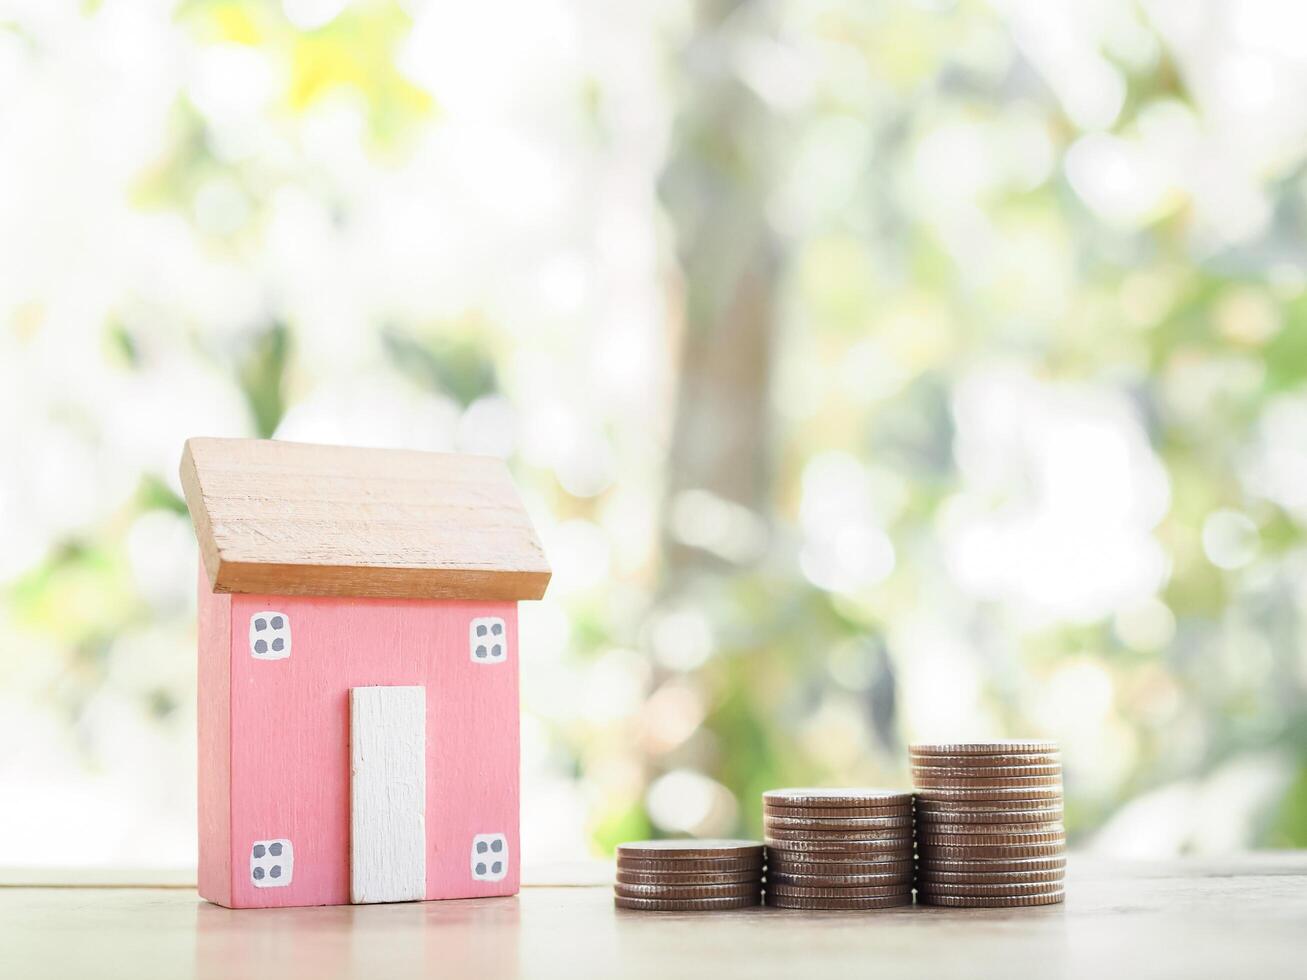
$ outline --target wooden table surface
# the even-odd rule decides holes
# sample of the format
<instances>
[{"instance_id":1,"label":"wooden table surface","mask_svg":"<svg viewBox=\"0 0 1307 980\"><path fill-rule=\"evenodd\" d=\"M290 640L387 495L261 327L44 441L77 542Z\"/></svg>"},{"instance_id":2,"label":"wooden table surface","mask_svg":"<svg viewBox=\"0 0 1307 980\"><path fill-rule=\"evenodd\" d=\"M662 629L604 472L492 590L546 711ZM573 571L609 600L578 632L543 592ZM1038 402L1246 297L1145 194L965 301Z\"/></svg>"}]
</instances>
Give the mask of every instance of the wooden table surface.
<instances>
[{"instance_id":1,"label":"wooden table surface","mask_svg":"<svg viewBox=\"0 0 1307 980\"><path fill-rule=\"evenodd\" d=\"M540 869L516 898L369 906L233 911L207 904L177 878L147 885L100 876L0 872L0 978L292 978L509 977L788 977L834 976L975 977L1253 977L1307 976L1307 852L1248 855L1231 859L1119 864L1072 857L1065 905L1017 910L964 910L917 907L868 913L794 912L762 908L711 914L618 912L611 904L611 866Z\"/></svg>"}]
</instances>

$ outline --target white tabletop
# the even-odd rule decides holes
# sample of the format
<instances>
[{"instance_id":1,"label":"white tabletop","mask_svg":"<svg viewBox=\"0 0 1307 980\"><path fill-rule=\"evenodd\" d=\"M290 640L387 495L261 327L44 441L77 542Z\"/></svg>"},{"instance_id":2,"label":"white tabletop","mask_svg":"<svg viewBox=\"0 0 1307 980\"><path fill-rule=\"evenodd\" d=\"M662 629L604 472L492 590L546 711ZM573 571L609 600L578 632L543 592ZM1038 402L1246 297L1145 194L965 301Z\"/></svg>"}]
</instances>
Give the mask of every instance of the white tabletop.
<instances>
[{"instance_id":1,"label":"white tabletop","mask_svg":"<svg viewBox=\"0 0 1307 980\"><path fill-rule=\"evenodd\" d=\"M939 977L1093 976L1121 980L1128 977L1302 977L1307 961L1307 853L1263 853L1227 859L1115 865L1073 856L1065 905L1015 910L965 910L916 907L868 913L794 912L763 908L708 914L618 912L611 903L611 865L538 869L516 898L367 906L231 911L202 902L182 876L91 875L63 872L0 872L0 957L0 977L242 978L340 978L569 976L679 978L858 976Z\"/></svg>"}]
</instances>

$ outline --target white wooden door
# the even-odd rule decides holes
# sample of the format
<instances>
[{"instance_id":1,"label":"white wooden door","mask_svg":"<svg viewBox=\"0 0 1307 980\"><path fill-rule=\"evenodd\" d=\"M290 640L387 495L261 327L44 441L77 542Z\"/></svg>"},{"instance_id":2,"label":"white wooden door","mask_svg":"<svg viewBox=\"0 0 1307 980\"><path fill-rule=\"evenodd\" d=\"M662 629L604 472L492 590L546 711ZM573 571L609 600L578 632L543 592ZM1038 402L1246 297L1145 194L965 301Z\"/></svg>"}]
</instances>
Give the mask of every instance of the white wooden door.
<instances>
[{"instance_id":1,"label":"white wooden door","mask_svg":"<svg viewBox=\"0 0 1307 980\"><path fill-rule=\"evenodd\" d=\"M350 690L351 770L351 898L354 904L422 900L426 894L425 773L426 743L426 689L420 686L356 687Z\"/></svg>"}]
</instances>

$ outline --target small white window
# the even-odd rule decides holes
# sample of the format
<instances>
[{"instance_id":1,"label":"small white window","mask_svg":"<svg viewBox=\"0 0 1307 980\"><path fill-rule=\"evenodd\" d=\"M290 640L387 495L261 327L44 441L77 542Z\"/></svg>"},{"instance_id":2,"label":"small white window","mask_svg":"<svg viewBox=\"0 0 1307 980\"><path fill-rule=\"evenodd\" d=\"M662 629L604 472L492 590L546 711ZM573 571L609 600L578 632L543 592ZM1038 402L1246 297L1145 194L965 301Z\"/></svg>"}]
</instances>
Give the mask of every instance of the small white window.
<instances>
[{"instance_id":1,"label":"small white window","mask_svg":"<svg viewBox=\"0 0 1307 980\"><path fill-rule=\"evenodd\" d=\"M470 654L472 662L486 664L504 662L507 658L507 640L505 622L501 617L481 617L472 619L470 629Z\"/></svg>"},{"instance_id":2,"label":"small white window","mask_svg":"<svg viewBox=\"0 0 1307 980\"><path fill-rule=\"evenodd\" d=\"M249 642L252 656L256 659L277 660L289 657L291 650L291 634L289 620L285 614L277 611L256 612L251 618L249 630Z\"/></svg>"},{"instance_id":3,"label":"small white window","mask_svg":"<svg viewBox=\"0 0 1307 980\"><path fill-rule=\"evenodd\" d=\"M471 871L473 880L498 881L505 877L508 870L509 854L506 836L501 833L475 835L473 841L471 855Z\"/></svg>"},{"instance_id":4,"label":"small white window","mask_svg":"<svg viewBox=\"0 0 1307 980\"><path fill-rule=\"evenodd\" d=\"M275 839L254 842L251 849L250 866L251 881L255 887L262 888L284 887L291 884L293 869L293 848L289 839Z\"/></svg>"}]
</instances>

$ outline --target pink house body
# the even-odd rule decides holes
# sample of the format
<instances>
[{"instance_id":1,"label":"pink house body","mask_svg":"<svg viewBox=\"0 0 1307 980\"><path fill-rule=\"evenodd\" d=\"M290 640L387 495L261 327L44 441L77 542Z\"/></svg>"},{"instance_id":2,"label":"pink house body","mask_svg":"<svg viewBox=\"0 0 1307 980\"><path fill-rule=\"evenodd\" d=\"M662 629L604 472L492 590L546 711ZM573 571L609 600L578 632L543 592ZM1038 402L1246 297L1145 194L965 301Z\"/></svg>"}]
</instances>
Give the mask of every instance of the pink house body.
<instances>
[{"instance_id":1,"label":"pink house body","mask_svg":"<svg viewBox=\"0 0 1307 980\"><path fill-rule=\"evenodd\" d=\"M549 579L548 565L502 461L486 458L244 440L191 439L182 462L183 484L201 548L199 595L199 892L205 899L233 909L512 895L519 885L518 599L540 598Z\"/></svg>"}]
</instances>

